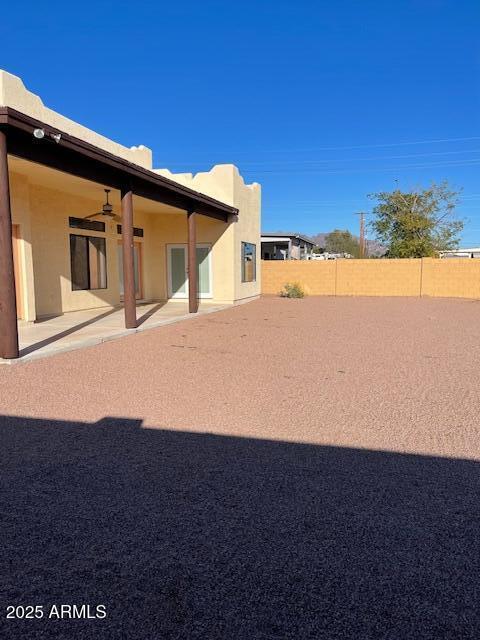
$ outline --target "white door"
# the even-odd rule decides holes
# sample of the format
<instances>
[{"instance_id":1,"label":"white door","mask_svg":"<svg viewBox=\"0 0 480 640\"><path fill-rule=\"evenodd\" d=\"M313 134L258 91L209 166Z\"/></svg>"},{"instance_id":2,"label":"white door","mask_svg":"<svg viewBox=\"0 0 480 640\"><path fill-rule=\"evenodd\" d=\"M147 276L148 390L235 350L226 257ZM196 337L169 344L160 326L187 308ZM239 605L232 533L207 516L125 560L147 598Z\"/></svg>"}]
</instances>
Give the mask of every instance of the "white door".
<instances>
[{"instance_id":1,"label":"white door","mask_svg":"<svg viewBox=\"0 0 480 640\"><path fill-rule=\"evenodd\" d=\"M168 272L168 293L170 298L188 298L187 252L187 244L173 244L167 246ZM207 244L196 244L198 298L212 298L211 252L211 245Z\"/></svg>"},{"instance_id":2,"label":"white door","mask_svg":"<svg viewBox=\"0 0 480 640\"><path fill-rule=\"evenodd\" d=\"M200 298L212 298L212 294L211 254L211 246L208 244L197 244L196 249L197 273L197 280L198 294Z\"/></svg>"},{"instance_id":3,"label":"white door","mask_svg":"<svg viewBox=\"0 0 480 640\"><path fill-rule=\"evenodd\" d=\"M168 245L168 293L170 298L187 298L188 296L186 264L186 245Z\"/></svg>"}]
</instances>

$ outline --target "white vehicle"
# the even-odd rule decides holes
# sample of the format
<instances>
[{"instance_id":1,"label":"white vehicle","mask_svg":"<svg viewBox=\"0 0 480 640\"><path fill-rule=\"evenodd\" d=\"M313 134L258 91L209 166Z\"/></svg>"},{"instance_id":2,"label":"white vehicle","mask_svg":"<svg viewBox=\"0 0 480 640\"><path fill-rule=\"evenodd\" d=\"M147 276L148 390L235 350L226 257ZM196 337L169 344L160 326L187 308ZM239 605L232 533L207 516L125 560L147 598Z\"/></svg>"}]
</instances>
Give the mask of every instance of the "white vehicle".
<instances>
[{"instance_id":1,"label":"white vehicle","mask_svg":"<svg viewBox=\"0 0 480 640\"><path fill-rule=\"evenodd\" d=\"M313 254L307 259L316 260L327 260L344 259L348 259L354 257L348 253L333 253L325 252L321 254Z\"/></svg>"}]
</instances>

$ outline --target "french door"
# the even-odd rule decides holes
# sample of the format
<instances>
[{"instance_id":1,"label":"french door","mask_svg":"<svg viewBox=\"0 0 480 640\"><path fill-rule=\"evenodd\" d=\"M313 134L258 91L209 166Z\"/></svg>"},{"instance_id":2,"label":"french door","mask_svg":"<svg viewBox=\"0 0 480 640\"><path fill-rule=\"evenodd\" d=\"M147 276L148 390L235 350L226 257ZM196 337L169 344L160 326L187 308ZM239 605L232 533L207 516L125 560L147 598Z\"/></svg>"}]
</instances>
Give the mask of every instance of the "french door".
<instances>
[{"instance_id":1,"label":"french door","mask_svg":"<svg viewBox=\"0 0 480 640\"><path fill-rule=\"evenodd\" d=\"M178 298L183 299L188 298L187 248L187 244L169 244L167 247L168 279L168 294L170 298ZM212 298L211 245L207 244L196 244L198 298Z\"/></svg>"}]
</instances>

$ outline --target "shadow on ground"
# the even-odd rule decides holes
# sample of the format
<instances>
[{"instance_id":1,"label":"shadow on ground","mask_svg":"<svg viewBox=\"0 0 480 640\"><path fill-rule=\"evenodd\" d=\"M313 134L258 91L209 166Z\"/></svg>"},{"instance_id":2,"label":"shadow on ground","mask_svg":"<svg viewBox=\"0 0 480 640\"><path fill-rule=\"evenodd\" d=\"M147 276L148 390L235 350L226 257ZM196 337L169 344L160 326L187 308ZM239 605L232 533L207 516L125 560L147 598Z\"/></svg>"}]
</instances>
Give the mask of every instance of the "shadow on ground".
<instances>
[{"instance_id":1,"label":"shadow on ground","mask_svg":"<svg viewBox=\"0 0 480 640\"><path fill-rule=\"evenodd\" d=\"M476 638L480 637L479 586L480 465L471 461L167 431L141 429L141 422L113 419L90 424L2 417L2 585L3 615L7 604L43 605L46 612L52 604L106 604L106 620L4 620L4 638L201 639L413 639Z\"/></svg>"}]
</instances>

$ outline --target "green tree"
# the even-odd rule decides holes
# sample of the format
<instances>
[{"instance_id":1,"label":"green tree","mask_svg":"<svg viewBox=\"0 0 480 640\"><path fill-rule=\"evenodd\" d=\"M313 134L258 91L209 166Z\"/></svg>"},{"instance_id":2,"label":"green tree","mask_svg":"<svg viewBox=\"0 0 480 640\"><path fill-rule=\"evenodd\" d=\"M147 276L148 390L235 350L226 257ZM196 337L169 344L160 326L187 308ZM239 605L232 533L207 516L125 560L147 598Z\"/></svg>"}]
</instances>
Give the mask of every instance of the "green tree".
<instances>
[{"instance_id":1,"label":"green tree","mask_svg":"<svg viewBox=\"0 0 480 640\"><path fill-rule=\"evenodd\" d=\"M379 203L373 209L374 218L369 225L376 235L378 240L388 247L387 257L396 258L436 257L439 252L453 249L458 246L459 235L463 228L463 221L455 217L455 208L458 202L459 192L451 189L446 181L439 184L432 183L429 188L404 192L399 189L369 195Z\"/></svg>"},{"instance_id":2,"label":"green tree","mask_svg":"<svg viewBox=\"0 0 480 640\"><path fill-rule=\"evenodd\" d=\"M355 257L359 257L360 249L358 240L347 230L342 230L336 229L325 236L325 250L330 253L348 253Z\"/></svg>"}]
</instances>

